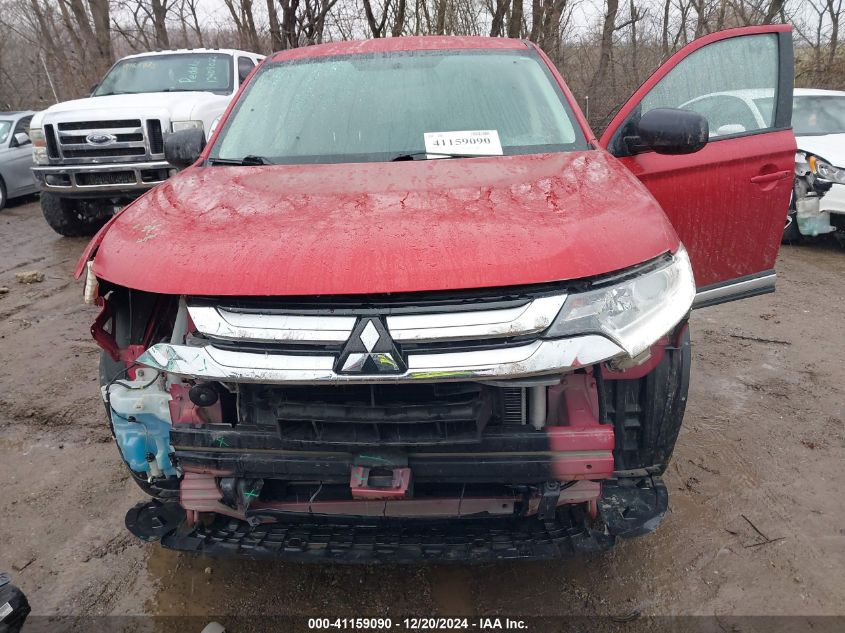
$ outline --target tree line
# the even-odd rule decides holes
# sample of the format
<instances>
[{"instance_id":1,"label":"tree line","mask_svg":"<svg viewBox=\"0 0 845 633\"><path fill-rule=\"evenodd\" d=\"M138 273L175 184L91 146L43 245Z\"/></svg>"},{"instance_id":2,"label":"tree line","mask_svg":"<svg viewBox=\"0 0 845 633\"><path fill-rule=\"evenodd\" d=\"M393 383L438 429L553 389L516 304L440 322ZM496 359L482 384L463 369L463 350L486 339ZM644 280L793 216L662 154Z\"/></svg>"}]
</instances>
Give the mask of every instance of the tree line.
<instances>
[{"instance_id":1,"label":"tree line","mask_svg":"<svg viewBox=\"0 0 845 633\"><path fill-rule=\"evenodd\" d=\"M116 59L133 52L186 47L234 47L265 53L335 40L423 35L480 35L529 39L539 44L552 58L594 124L600 126L612 111L664 58L696 37L729 27L785 22L793 23L797 57L796 84L824 88L845 88L845 66L839 32L845 0L0 0L0 109L43 108L57 101L86 96Z\"/></svg>"}]
</instances>

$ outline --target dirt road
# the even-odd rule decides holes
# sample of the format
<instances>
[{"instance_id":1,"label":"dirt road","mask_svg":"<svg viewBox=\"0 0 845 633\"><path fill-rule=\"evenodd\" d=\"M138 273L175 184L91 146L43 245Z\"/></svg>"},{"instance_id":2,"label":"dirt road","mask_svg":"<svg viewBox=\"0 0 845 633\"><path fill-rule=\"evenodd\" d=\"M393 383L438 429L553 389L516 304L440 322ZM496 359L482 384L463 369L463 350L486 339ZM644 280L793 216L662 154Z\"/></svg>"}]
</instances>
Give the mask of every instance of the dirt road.
<instances>
[{"instance_id":1,"label":"dirt road","mask_svg":"<svg viewBox=\"0 0 845 633\"><path fill-rule=\"evenodd\" d=\"M36 615L156 614L229 617L246 614L359 616L382 614L624 615L703 614L845 614L845 346L845 253L832 243L784 248L778 263L778 293L698 312L691 319L694 350L692 387L684 426L668 476L671 512L656 534L622 543L610 553L571 560L464 568L443 566L356 568L213 560L174 553L136 540L122 527L125 511L143 495L126 477L106 425L96 379L97 349L87 332L94 310L82 304L82 288L70 274L85 240L60 238L45 225L36 202L11 207L0 214L0 286L10 289L0 299L0 569L7 569L28 595ZM16 283L15 272L41 270L46 280L30 285Z\"/></svg>"}]
</instances>

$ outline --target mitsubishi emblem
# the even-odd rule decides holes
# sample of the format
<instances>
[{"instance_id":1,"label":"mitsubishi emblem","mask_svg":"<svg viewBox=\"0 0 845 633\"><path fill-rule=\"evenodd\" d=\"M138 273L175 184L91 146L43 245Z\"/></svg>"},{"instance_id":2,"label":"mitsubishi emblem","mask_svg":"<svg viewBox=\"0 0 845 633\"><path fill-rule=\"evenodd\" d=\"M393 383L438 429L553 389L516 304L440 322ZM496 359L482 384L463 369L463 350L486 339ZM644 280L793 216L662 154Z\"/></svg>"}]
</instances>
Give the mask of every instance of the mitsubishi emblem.
<instances>
[{"instance_id":1,"label":"mitsubishi emblem","mask_svg":"<svg viewBox=\"0 0 845 633\"><path fill-rule=\"evenodd\" d=\"M335 364L335 372L343 374L392 374L403 373L407 370L405 363L388 332L384 322L379 317L361 317L357 323Z\"/></svg>"}]
</instances>

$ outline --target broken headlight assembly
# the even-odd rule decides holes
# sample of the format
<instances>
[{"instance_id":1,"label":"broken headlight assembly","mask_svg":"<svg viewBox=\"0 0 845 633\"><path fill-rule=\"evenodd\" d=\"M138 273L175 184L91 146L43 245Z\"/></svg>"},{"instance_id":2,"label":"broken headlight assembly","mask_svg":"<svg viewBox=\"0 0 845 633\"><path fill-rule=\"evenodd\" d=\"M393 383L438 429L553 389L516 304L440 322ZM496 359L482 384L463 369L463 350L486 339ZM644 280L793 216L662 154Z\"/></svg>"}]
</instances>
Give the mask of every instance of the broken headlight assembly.
<instances>
[{"instance_id":1,"label":"broken headlight assembly","mask_svg":"<svg viewBox=\"0 0 845 633\"><path fill-rule=\"evenodd\" d=\"M811 171L817 178L837 184L845 184L845 169L841 168L835 167L826 161L814 155L807 155L807 163Z\"/></svg>"},{"instance_id":2,"label":"broken headlight assembly","mask_svg":"<svg viewBox=\"0 0 845 633\"><path fill-rule=\"evenodd\" d=\"M687 252L681 245L678 250L665 264L619 283L584 292L569 295L553 323L543 336L547 338L559 338L594 333L599 333L614 341L632 357L638 356L679 323L690 310L696 291L692 270Z\"/></svg>"}]
</instances>

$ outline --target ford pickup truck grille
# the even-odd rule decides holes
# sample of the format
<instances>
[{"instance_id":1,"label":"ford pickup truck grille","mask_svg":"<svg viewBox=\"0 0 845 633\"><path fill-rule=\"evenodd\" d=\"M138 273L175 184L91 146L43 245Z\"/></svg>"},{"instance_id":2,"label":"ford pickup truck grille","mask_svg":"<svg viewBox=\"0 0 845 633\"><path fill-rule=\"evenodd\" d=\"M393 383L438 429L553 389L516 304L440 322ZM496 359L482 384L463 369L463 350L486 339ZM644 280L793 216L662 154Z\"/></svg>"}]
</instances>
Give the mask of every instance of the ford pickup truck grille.
<instances>
[{"instance_id":1,"label":"ford pickup truck grille","mask_svg":"<svg viewBox=\"0 0 845 633\"><path fill-rule=\"evenodd\" d=\"M104 158L113 161L137 161L163 153L163 148L160 121L153 119L145 121L138 119L121 119L117 120L82 121L60 122L56 124L58 158L97 162L102 162Z\"/></svg>"}]
</instances>

